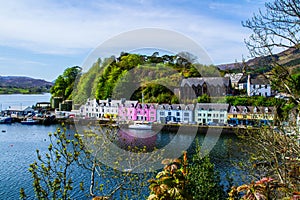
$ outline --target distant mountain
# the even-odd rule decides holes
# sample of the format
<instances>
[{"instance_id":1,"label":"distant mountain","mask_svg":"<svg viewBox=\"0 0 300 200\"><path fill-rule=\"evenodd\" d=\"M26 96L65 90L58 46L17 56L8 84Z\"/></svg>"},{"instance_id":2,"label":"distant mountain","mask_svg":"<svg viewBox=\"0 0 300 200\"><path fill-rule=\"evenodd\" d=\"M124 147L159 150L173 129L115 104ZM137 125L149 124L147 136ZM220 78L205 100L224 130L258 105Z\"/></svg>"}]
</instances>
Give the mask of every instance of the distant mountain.
<instances>
[{"instance_id":1,"label":"distant mountain","mask_svg":"<svg viewBox=\"0 0 300 200\"><path fill-rule=\"evenodd\" d=\"M22 93L28 94L29 93L36 93L49 92L51 87L53 86L53 83L40 79L36 79L28 77L20 76L0 76L0 93L3 94Z\"/></svg>"},{"instance_id":2,"label":"distant mountain","mask_svg":"<svg viewBox=\"0 0 300 200\"><path fill-rule=\"evenodd\" d=\"M36 79L28 77L18 76L0 76L0 87L8 87L6 86L13 87L28 88L39 87L43 87L50 88L53 84L54 83L50 82L40 79Z\"/></svg>"},{"instance_id":3,"label":"distant mountain","mask_svg":"<svg viewBox=\"0 0 300 200\"><path fill-rule=\"evenodd\" d=\"M235 63L223 64L217 66L220 70L224 71L228 70L230 71L239 70L243 69L243 66L247 66L251 68L247 70L255 71L266 72L271 69L270 64L272 61L272 59L275 59L275 61L282 65L287 67L291 70L299 69L300 67L300 50L297 48L291 47L291 48L276 54L271 57L272 56L267 56L254 58L247 61L244 64L239 62Z\"/></svg>"}]
</instances>

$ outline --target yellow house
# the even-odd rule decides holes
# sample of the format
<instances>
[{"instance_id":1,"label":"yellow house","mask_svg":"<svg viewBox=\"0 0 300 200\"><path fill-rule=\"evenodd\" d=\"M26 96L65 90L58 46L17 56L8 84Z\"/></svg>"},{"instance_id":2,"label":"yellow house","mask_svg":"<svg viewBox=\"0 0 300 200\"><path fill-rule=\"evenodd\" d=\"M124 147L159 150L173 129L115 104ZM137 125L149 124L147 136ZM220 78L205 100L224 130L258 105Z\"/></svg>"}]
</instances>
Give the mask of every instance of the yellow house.
<instances>
[{"instance_id":1,"label":"yellow house","mask_svg":"<svg viewBox=\"0 0 300 200\"><path fill-rule=\"evenodd\" d=\"M231 106L228 113L228 123L230 124L234 124L239 125L237 124L246 125L253 125L264 124L266 125L272 123L274 119L275 113L275 108L273 107L268 107L248 106Z\"/></svg>"}]
</instances>

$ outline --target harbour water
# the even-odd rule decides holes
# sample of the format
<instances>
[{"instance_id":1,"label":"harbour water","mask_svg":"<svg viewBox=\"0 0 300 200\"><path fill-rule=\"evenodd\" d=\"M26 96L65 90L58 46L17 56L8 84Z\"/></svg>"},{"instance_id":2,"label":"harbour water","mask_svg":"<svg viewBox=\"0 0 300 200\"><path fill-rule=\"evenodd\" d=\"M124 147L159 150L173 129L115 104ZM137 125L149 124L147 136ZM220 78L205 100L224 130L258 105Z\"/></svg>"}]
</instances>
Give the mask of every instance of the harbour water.
<instances>
[{"instance_id":1,"label":"harbour water","mask_svg":"<svg viewBox=\"0 0 300 200\"><path fill-rule=\"evenodd\" d=\"M1 95L0 96L0 111L7 109L9 107L15 107L20 108L20 109L28 106L32 106L34 105L38 102L49 102L51 97L52 96L48 93L44 93L46 94L25 94L23 95L19 94Z\"/></svg>"},{"instance_id":2,"label":"harbour water","mask_svg":"<svg viewBox=\"0 0 300 200\"><path fill-rule=\"evenodd\" d=\"M40 150L41 154L45 154L48 150L49 140L48 133L56 130L59 125L44 126L42 125L35 125L29 126L18 123L11 124L0 124L0 150L1 154L0 159L0 195L1 199L18 199L20 188L24 188L26 193L29 197L29 199L33 199L34 193L32 186L32 180L31 175L28 170L30 164L37 160L36 153L36 149ZM222 182L225 186L227 182L226 177L227 174L236 174L235 181L237 183L243 182L238 174L241 173L231 166L231 162L236 151L237 150L232 149L232 143L229 142L233 140L233 144L237 142L236 136L227 132L223 132L212 150L210 154L212 161L216 166L216 170L220 171ZM159 148L164 146L171 142L179 145L189 141L191 139L189 135L182 135L179 137L175 137L176 133L159 132L151 143ZM19 102L13 102L17 105L23 102L23 97L26 99L32 99L33 104L38 101L47 101L48 95L45 95L25 97L21 95L14 95ZM81 181L89 182L90 174L77 169L74 173L73 177L76 184ZM87 187L85 193L75 189L72 194L72 199L90 199L85 196L88 192L88 188ZM200 141L204 141L205 133L199 133L197 136ZM0 100L7 99L7 97L0 96ZM0 102L4 105L4 101ZM70 130L71 133L75 131Z\"/></svg>"}]
</instances>

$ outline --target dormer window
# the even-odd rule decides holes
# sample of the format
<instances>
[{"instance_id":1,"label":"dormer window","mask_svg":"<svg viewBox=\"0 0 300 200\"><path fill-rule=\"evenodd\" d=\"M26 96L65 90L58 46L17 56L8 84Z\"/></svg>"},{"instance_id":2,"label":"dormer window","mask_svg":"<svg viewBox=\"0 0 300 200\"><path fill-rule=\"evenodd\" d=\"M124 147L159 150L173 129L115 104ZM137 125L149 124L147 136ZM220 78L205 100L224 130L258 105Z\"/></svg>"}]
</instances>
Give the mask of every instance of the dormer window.
<instances>
[{"instance_id":1,"label":"dormer window","mask_svg":"<svg viewBox=\"0 0 300 200\"><path fill-rule=\"evenodd\" d=\"M265 113L268 113L269 110L266 106L265 111Z\"/></svg>"},{"instance_id":2,"label":"dormer window","mask_svg":"<svg viewBox=\"0 0 300 200\"><path fill-rule=\"evenodd\" d=\"M253 110L254 113L257 113L257 108L256 106Z\"/></svg>"},{"instance_id":3,"label":"dormer window","mask_svg":"<svg viewBox=\"0 0 300 200\"><path fill-rule=\"evenodd\" d=\"M244 113L247 113L247 108L245 107L244 109Z\"/></svg>"},{"instance_id":4,"label":"dormer window","mask_svg":"<svg viewBox=\"0 0 300 200\"><path fill-rule=\"evenodd\" d=\"M233 110L233 112L236 112L236 107L234 107Z\"/></svg>"}]
</instances>

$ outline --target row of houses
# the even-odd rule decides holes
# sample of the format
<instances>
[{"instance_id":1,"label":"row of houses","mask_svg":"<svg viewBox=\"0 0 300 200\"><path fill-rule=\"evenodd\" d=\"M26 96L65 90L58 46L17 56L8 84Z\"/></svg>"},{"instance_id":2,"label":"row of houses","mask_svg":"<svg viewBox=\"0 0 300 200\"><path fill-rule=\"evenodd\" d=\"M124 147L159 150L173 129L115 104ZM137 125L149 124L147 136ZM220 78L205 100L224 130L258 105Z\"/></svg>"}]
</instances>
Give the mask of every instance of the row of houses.
<instances>
[{"instance_id":1,"label":"row of houses","mask_svg":"<svg viewBox=\"0 0 300 200\"><path fill-rule=\"evenodd\" d=\"M85 105L82 105L79 110L79 115L86 118L105 119L112 119L120 121L145 121L163 123L177 123L209 125L210 124L232 124L237 125L239 124L244 125L267 124L272 123L275 113L275 109L271 107L243 106L229 106L229 104L219 103L208 103L186 104L153 104L155 103L142 104L137 101L130 101L125 99L115 100L108 99L104 100L88 99Z\"/></svg>"},{"instance_id":2,"label":"row of houses","mask_svg":"<svg viewBox=\"0 0 300 200\"><path fill-rule=\"evenodd\" d=\"M236 74L227 74L223 77L203 77L187 78L182 80L179 88L175 88L174 92L182 101L188 100L192 100L204 94L206 94L212 97L217 97L229 95L233 95L235 90L242 90L246 92L248 96L263 96L268 97L273 95L272 93L270 81L265 77L261 75L248 75L240 73Z\"/></svg>"}]
</instances>

